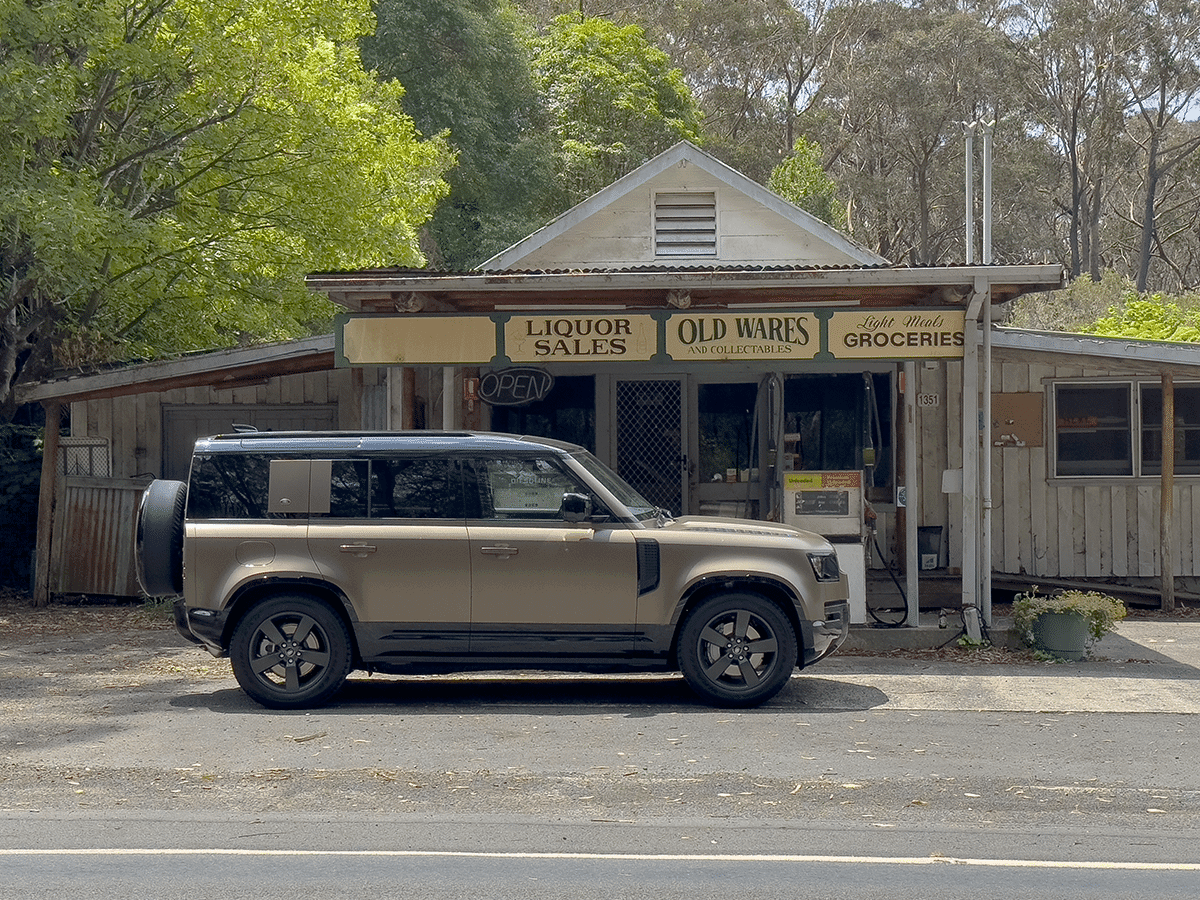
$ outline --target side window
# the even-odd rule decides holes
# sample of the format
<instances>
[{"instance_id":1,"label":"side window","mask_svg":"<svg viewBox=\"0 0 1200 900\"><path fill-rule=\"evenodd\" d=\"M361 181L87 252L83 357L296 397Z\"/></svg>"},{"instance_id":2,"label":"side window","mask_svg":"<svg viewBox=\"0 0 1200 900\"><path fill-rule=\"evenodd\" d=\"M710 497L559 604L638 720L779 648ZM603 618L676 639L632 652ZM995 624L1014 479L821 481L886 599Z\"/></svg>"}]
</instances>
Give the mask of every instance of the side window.
<instances>
[{"instance_id":1,"label":"side window","mask_svg":"<svg viewBox=\"0 0 1200 900\"><path fill-rule=\"evenodd\" d=\"M369 460L334 460L332 464L329 516L341 518L367 518L368 511Z\"/></svg>"},{"instance_id":2,"label":"side window","mask_svg":"<svg viewBox=\"0 0 1200 900\"><path fill-rule=\"evenodd\" d=\"M1174 444L1173 463L1174 473L1182 475L1200 475L1200 385L1177 385L1174 389ZM1162 475L1162 461L1163 397L1160 383L1141 385L1141 413L1142 433L1141 474L1146 475Z\"/></svg>"},{"instance_id":3,"label":"side window","mask_svg":"<svg viewBox=\"0 0 1200 900\"><path fill-rule=\"evenodd\" d=\"M569 492L588 492L568 473L551 460L543 458L490 458L476 462L479 495L483 518L559 520L563 494Z\"/></svg>"},{"instance_id":4,"label":"side window","mask_svg":"<svg viewBox=\"0 0 1200 900\"><path fill-rule=\"evenodd\" d=\"M1128 476L1133 474L1131 388L1130 384L1072 385L1056 385L1055 398L1056 476Z\"/></svg>"},{"instance_id":5,"label":"side window","mask_svg":"<svg viewBox=\"0 0 1200 900\"><path fill-rule=\"evenodd\" d=\"M375 518L465 518L460 470L457 461L441 457L399 457L375 458L370 461L370 517Z\"/></svg>"},{"instance_id":6,"label":"side window","mask_svg":"<svg viewBox=\"0 0 1200 900\"><path fill-rule=\"evenodd\" d=\"M263 455L216 454L208 457L198 457L193 460L188 497L188 517L195 519L261 519L277 517L267 512L270 457Z\"/></svg>"}]
</instances>

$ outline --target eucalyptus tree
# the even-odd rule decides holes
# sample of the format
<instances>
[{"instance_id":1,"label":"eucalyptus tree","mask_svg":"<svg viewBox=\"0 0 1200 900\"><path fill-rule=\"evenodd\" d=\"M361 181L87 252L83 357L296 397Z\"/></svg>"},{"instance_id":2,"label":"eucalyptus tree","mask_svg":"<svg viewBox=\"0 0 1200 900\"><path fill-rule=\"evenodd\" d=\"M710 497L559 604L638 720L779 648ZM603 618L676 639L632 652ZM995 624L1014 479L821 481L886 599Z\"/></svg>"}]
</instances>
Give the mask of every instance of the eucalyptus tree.
<instances>
[{"instance_id":1,"label":"eucalyptus tree","mask_svg":"<svg viewBox=\"0 0 1200 900\"><path fill-rule=\"evenodd\" d=\"M285 0L103 0L66 4L51 0L0 0L0 340L0 410L11 412L14 384L59 367L308 334L328 324L331 308L304 289L303 274L314 269L420 261L415 232L446 188L441 178L450 161L441 141L420 141L401 105L402 90L369 77L360 65L356 39L373 25L366 0L311 0L299 7Z\"/></svg>"},{"instance_id":2,"label":"eucalyptus tree","mask_svg":"<svg viewBox=\"0 0 1200 900\"><path fill-rule=\"evenodd\" d=\"M1132 271L1138 291L1147 291L1153 262L1158 259L1161 277L1155 281L1175 280L1178 287L1188 287L1200 273L1184 270L1173 247L1177 237L1185 239L1193 231L1197 209L1191 185L1174 178L1177 169L1195 157L1200 147L1200 129L1197 125L1197 105L1200 101L1200 9L1194 0L1156 0L1132 10L1132 33L1135 39L1120 67L1126 85L1130 110L1124 134L1137 148L1139 195L1129 203L1139 232ZM1164 196L1163 188L1177 188ZM1187 214L1180 216L1181 203Z\"/></svg>"},{"instance_id":3,"label":"eucalyptus tree","mask_svg":"<svg viewBox=\"0 0 1200 900\"><path fill-rule=\"evenodd\" d=\"M1018 44L1024 59L1024 83L1031 122L1063 161L1066 177L1058 201L1066 227L1062 237L1067 249L1071 276L1087 273L1097 280L1105 262L1103 236L1107 196L1120 151L1119 145L1130 101L1120 62L1128 54L1134 39L1130 12L1136 0L1024 0Z\"/></svg>"},{"instance_id":4,"label":"eucalyptus tree","mask_svg":"<svg viewBox=\"0 0 1200 900\"><path fill-rule=\"evenodd\" d=\"M964 123L986 118L1013 148L1026 152L1023 129L1005 95L1014 76L1014 55L1007 34L970 13L886 2L852 12L860 21L860 37L832 57L822 74L822 98L801 122L826 150L828 170L847 195L851 233L889 258L922 266L963 259L964 184L963 169Z\"/></svg>"}]
</instances>

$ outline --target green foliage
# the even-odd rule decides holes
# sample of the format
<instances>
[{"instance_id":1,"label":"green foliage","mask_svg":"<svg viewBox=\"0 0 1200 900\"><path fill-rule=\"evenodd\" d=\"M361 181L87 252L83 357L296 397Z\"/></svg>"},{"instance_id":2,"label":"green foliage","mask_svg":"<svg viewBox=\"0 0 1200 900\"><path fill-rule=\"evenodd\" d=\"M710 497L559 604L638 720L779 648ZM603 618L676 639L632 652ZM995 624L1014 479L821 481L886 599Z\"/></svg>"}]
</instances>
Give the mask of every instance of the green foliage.
<instances>
[{"instance_id":1,"label":"green foliage","mask_svg":"<svg viewBox=\"0 0 1200 900\"><path fill-rule=\"evenodd\" d=\"M772 171L767 183L769 189L835 228L844 229L846 222L844 206L838 204L836 183L827 174L822 164L822 153L820 145L801 136L796 141L789 156Z\"/></svg>"},{"instance_id":2,"label":"green foliage","mask_svg":"<svg viewBox=\"0 0 1200 900\"><path fill-rule=\"evenodd\" d=\"M415 232L447 189L441 177L451 161L442 141L420 141L402 107L400 85L380 83L360 67L356 38L373 25L367 0L315 0L298 6L285 0L167 0L149 6L129 0L65 3L43 0L0 0L0 222L0 404L7 403L14 380L37 378L51 368L308 334L327 325L332 308L303 289L303 275L315 269L421 263Z\"/></svg>"},{"instance_id":3,"label":"green foliage","mask_svg":"<svg viewBox=\"0 0 1200 900\"><path fill-rule=\"evenodd\" d=\"M30 582L30 560L36 541L36 522L41 464L40 429L12 424L0 424L0 585L28 589Z\"/></svg>"},{"instance_id":4,"label":"green foliage","mask_svg":"<svg viewBox=\"0 0 1200 900\"><path fill-rule=\"evenodd\" d=\"M1159 294L1137 299L1130 299L1121 307L1111 307L1108 314L1082 330L1087 333L1105 336L1181 342L1200 342L1200 308L1193 306L1186 309Z\"/></svg>"},{"instance_id":5,"label":"green foliage","mask_svg":"<svg viewBox=\"0 0 1200 900\"><path fill-rule=\"evenodd\" d=\"M533 42L533 73L549 115L556 156L567 201L572 204L586 198L682 139L700 141L700 113L679 69L672 67L666 54L648 41L642 28L635 25L621 27L608 20L565 15L555 18Z\"/></svg>"},{"instance_id":6,"label":"green foliage","mask_svg":"<svg viewBox=\"0 0 1200 900\"><path fill-rule=\"evenodd\" d=\"M1029 295L1019 298L1011 303L1004 318L1004 324L1014 327L1038 330L1069 332L1082 332L1110 310L1117 309L1138 296L1132 281L1109 269L1104 271L1100 280L1096 281L1086 276L1073 280L1065 290Z\"/></svg>"},{"instance_id":7,"label":"green foliage","mask_svg":"<svg viewBox=\"0 0 1200 900\"><path fill-rule=\"evenodd\" d=\"M404 105L422 134L442 134L457 153L457 165L447 176L451 191L435 212L422 239L433 264L456 270L471 267L535 230L561 209L549 205L554 178L550 141L530 67L531 28L507 0L376 0L376 31L362 39L363 63L383 77L404 84Z\"/></svg>"},{"instance_id":8,"label":"green foliage","mask_svg":"<svg viewBox=\"0 0 1200 900\"><path fill-rule=\"evenodd\" d=\"M1031 645L1035 644L1034 627L1039 617L1047 613L1074 613L1084 617L1088 623L1088 633L1092 641L1098 640L1115 629L1117 623L1126 617L1127 610L1120 599L1095 591L1065 590L1048 595L1040 594L1036 585L1028 592L1016 595L1013 602L1013 624L1024 640Z\"/></svg>"}]
</instances>

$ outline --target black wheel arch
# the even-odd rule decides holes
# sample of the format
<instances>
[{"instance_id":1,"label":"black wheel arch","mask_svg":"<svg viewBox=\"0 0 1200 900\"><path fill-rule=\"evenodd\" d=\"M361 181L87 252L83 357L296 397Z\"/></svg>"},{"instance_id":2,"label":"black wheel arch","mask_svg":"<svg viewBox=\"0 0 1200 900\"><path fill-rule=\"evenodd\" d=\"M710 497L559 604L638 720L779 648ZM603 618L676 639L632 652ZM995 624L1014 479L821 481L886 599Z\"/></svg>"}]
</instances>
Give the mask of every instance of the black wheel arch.
<instances>
[{"instance_id":1,"label":"black wheel arch","mask_svg":"<svg viewBox=\"0 0 1200 900\"><path fill-rule=\"evenodd\" d=\"M775 605L787 616L800 644L800 656L803 660L805 636L812 628L802 621L797 608L799 603L793 592L779 581L767 577L719 575L703 579L692 585L677 604L672 623L672 636L669 657L670 665L677 670L679 666L678 648L683 625L692 609L714 596L726 593L735 592L754 594Z\"/></svg>"},{"instance_id":2,"label":"black wheel arch","mask_svg":"<svg viewBox=\"0 0 1200 900\"><path fill-rule=\"evenodd\" d=\"M298 594L308 596L327 605L343 620L350 638L353 662L357 667L361 662L355 626L358 618L348 597L334 586L318 579L269 577L241 586L225 607L226 613L221 639L221 650L228 654L234 631L246 612L260 602L279 594Z\"/></svg>"}]
</instances>

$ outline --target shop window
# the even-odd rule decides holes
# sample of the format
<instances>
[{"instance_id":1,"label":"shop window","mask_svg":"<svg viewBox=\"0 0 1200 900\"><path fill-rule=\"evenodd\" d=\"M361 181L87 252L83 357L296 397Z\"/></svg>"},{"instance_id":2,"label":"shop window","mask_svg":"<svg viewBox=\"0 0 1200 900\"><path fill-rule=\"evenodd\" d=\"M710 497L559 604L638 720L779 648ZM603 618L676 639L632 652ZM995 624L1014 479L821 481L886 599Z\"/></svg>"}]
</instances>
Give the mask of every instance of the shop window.
<instances>
[{"instance_id":1,"label":"shop window","mask_svg":"<svg viewBox=\"0 0 1200 900\"><path fill-rule=\"evenodd\" d=\"M1057 476L1127 476L1133 474L1132 444L1132 399L1131 384L1107 384L1097 385L1061 384L1055 387L1056 472Z\"/></svg>"},{"instance_id":2,"label":"shop window","mask_svg":"<svg viewBox=\"0 0 1200 900\"><path fill-rule=\"evenodd\" d=\"M757 385L752 383L734 383L730 384L701 384L698 389L699 474L703 482L758 481L758 444L754 418L757 390Z\"/></svg>"},{"instance_id":3,"label":"shop window","mask_svg":"<svg viewBox=\"0 0 1200 900\"><path fill-rule=\"evenodd\" d=\"M491 428L496 431L558 439L580 445L594 452L596 448L595 382L593 376L557 377L550 392L543 400L518 407L493 407L491 417Z\"/></svg>"},{"instance_id":4,"label":"shop window","mask_svg":"<svg viewBox=\"0 0 1200 900\"><path fill-rule=\"evenodd\" d=\"M1064 383L1055 385L1055 474L1059 476L1159 476L1162 471L1162 394L1158 380L1142 382L1111 382L1100 384L1082 384ZM1175 428L1174 471L1181 475L1200 475L1200 384L1183 384L1174 387Z\"/></svg>"},{"instance_id":5,"label":"shop window","mask_svg":"<svg viewBox=\"0 0 1200 900\"><path fill-rule=\"evenodd\" d=\"M1200 385L1176 385L1173 392L1174 402L1174 473L1182 475L1200 475ZM1161 384L1141 384L1141 463L1140 470L1143 475L1162 475L1162 443L1163 409Z\"/></svg>"}]
</instances>

